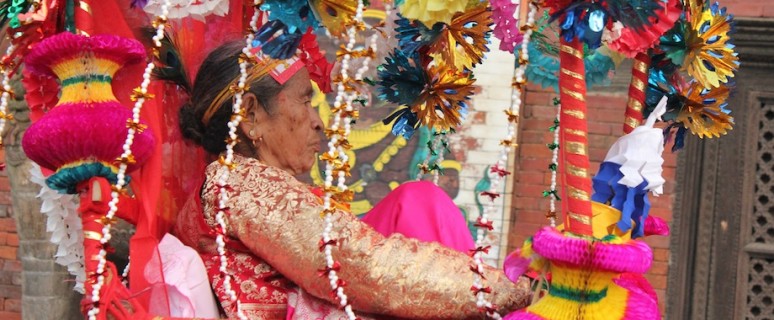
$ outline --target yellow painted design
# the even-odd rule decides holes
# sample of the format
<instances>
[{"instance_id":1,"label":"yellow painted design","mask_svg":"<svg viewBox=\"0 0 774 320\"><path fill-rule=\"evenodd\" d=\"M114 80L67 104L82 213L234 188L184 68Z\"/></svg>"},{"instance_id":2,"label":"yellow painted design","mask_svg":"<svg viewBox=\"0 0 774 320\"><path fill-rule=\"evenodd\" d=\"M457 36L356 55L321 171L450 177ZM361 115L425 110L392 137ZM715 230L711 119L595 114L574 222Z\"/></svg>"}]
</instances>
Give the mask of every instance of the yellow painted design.
<instances>
[{"instance_id":1,"label":"yellow painted design","mask_svg":"<svg viewBox=\"0 0 774 320\"><path fill-rule=\"evenodd\" d=\"M351 211L352 213L357 215L366 213L371 210L373 206L369 200L365 199L363 200L353 201L350 206Z\"/></svg>"},{"instance_id":2,"label":"yellow painted design","mask_svg":"<svg viewBox=\"0 0 774 320\"><path fill-rule=\"evenodd\" d=\"M380 172L384 169L384 165L386 165L397 152L402 148L406 146L407 142L402 136L397 136L393 141L388 147L384 149L380 155L378 156L373 165L375 171Z\"/></svg>"},{"instance_id":3,"label":"yellow painted design","mask_svg":"<svg viewBox=\"0 0 774 320\"><path fill-rule=\"evenodd\" d=\"M378 121L362 129L353 128L348 139L352 147L351 149L346 151L350 167L355 168L357 157L355 151L369 147L392 137L391 132L391 126ZM376 172L382 172L385 167L400 150L408 145L408 141L401 136L393 137L392 142L377 156L372 165ZM313 82L315 93L312 98L311 104L316 107L325 127L328 127L330 119L333 114L333 110L328 103L324 94L317 87ZM350 204L351 212L357 215L365 213L373 208L373 204L367 199L354 201ZM317 160L313 165L310 176L314 185L321 185L325 182L320 170L320 165ZM442 168L461 171L462 167L458 161L450 160L444 160L441 164ZM347 187L356 194L362 193L365 188L364 182L361 178ZM397 181L393 181L389 183L391 189L397 188L401 184Z\"/></svg>"}]
</instances>

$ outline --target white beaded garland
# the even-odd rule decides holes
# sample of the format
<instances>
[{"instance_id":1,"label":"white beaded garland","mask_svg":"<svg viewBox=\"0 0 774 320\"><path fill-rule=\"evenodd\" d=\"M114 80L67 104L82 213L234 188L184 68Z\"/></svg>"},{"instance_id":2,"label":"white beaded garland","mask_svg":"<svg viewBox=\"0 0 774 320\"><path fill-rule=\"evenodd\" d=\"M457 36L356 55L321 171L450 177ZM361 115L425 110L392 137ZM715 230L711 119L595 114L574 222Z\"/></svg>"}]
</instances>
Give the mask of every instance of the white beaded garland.
<instances>
[{"instance_id":1,"label":"white beaded garland","mask_svg":"<svg viewBox=\"0 0 774 320\"><path fill-rule=\"evenodd\" d=\"M356 42L357 26L353 25L347 28L347 34L348 40L345 47L346 52L341 59L340 68L340 81L336 86L337 94L334 100L334 107L337 111L333 114L330 126L330 135L327 154L331 157L338 157L337 161L347 166L349 159L346 148L337 142L347 140L351 130L352 116L355 109L353 102L359 98L359 93L354 90L349 93L344 84L350 80L349 71L352 55L350 54L354 49ZM322 236L326 266L329 283L339 299L340 304L350 320L357 319L343 288L339 285L341 280L334 269L335 261L332 255L331 233L333 229L333 220L331 212L331 205L334 168L332 161L326 161L324 182L325 192L323 199L324 228ZM362 65L355 73L354 79L357 83L363 80L372 59L370 56L365 56ZM340 192L346 192L348 188L346 184L346 173L339 170L336 177L336 189ZM354 19L356 25L364 23L363 18L364 2L359 0ZM377 38L375 34L370 40L370 49L376 52Z\"/></svg>"},{"instance_id":2,"label":"white beaded garland","mask_svg":"<svg viewBox=\"0 0 774 320\"><path fill-rule=\"evenodd\" d=\"M217 245L216 250L219 256L219 270L222 278L224 291L231 303L236 305L236 309L237 317L241 320L247 319L240 302L233 287L233 278L228 272L228 260L226 256L226 243L225 238L228 228L225 217L225 213L229 197L227 189L227 184L231 169L236 164L233 162L234 154L234 147L237 143L237 129L243 118L241 115L242 109L243 96L247 80L249 63L245 61L239 64L240 70L240 76L237 82L238 89L234 95L234 101L232 105L232 116L230 120L227 124L229 138L226 146L225 157L222 158L221 165L220 174L217 181L218 193L218 209L215 219L219 229L215 241ZM251 59L254 55L250 49L254 38L254 34L258 28L258 21L260 14L258 7L261 1L256 0L254 3L254 12L249 24L252 32L247 35L245 39L245 46L241 52Z\"/></svg>"},{"instance_id":3,"label":"white beaded garland","mask_svg":"<svg viewBox=\"0 0 774 320\"><path fill-rule=\"evenodd\" d=\"M553 145L556 146L552 151L552 158L551 162L555 168L551 172L551 179L550 190L556 190L557 182L557 175L559 163L558 164L559 142L559 132L561 123L557 123L554 128ZM556 228L556 212L557 214L556 205L557 197L555 193L550 193L549 208L550 215L549 218L549 223L552 228ZM556 117L557 121L560 117L561 111L561 104L557 104L556 107L557 116Z\"/></svg>"},{"instance_id":4,"label":"white beaded garland","mask_svg":"<svg viewBox=\"0 0 774 320\"><path fill-rule=\"evenodd\" d=\"M108 222L102 228L102 237L99 242L104 246L98 253L97 280L93 286L91 294L92 298L92 305L88 312L88 316L89 320L96 320L99 310L96 306L99 302L100 298L100 291L104 284L104 271L106 264L106 251L104 247L111 238L110 232L112 224ZM126 184L126 174L127 166L126 162L122 162L119 166L117 176L117 181L111 194L111 199L108 205L109 209L105 216L106 221L111 221L114 217L118 209L119 193L123 189ZM132 155L131 149L137 129L130 126L127 133L127 137L123 146L122 159L130 159ZM147 94L147 89L150 83L150 77L155 65L151 60L146 66L143 76L143 80L140 86L140 93ZM135 102L132 112L133 116L131 120L135 123L139 123L140 119L140 112L146 99L140 96ZM156 48L161 47L161 41L164 37L165 23L159 23L156 27L156 33L152 39ZM162 14L158 18L163 21L166 21L170 5L170 0L165 0L162 6Z\"/></svg>"},{"instance_id":5,"label":"white beaded garland","mask_svg":"<svg viewBox=\"0 0 774 320\"><path fill-rule=\"evenodd\" d=\"M490 214L494 212L495 208L495 201L494 197L490 197L490 201L487 201L482 212L477 221L479 225L477 229L475 242L476 250L473 255L475 266L478 272L474 272L474 280L473 287L478 291L476 295L476 301L478 308L487 308L487 316L496 319L501 319L501 315L495 311L490 309L493 305L486 297L486 293L482 291L485 287L483 283L483 279L480 274L483 270L483 252L478 248L485 248L489 245L485 241L487 229L486 225L491 225ZM524 33L523 41L517 59L521 58L525 63L521 63L516 69L514 73L514 78L517 83L524 83L525 81L526 62L528 58L527 48L533 31L531 27L535 24L535 15L537 11L537 5L531 2L529 4L530 8L526 25L530 27ZM505 142L500 152L500 156L493 167L499 170L505 170L507 166L508 154L513 146L512 142L516 137L516 121L509 121L506 135L503 141ZM521 88L515 84L512 94L512 102L507 110L508 114L519 115L522 102L521 96L522 94ZM493 194L497 194L504 175L498 172L491 176L491 182L488 193Z\"/></svg>"}]
</instances>

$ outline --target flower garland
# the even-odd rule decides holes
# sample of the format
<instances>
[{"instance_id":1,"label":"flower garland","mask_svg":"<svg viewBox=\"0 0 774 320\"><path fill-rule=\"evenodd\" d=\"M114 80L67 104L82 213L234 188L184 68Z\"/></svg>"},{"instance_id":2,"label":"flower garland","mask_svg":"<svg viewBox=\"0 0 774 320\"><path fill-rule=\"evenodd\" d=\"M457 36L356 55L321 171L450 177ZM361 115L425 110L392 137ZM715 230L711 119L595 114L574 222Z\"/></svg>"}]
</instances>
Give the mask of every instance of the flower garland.
<instances>
[{"instance_id":1,"label":"flower garland","mask_svg":"<svg viewBox=\"0 0 774 320\"><path fill-rule=\"evenodd\" d=\"M324 228L320 242L320 250L324 252L326 267L320 271L321 276L327 276L331 287L341 306L350 320L357 319L349 300L344 291L345 281L338 276L341 266L333 257L332 251L338 240L332 238L334 208L331 201L350 202L355 194L346 186L346 178L349 174L349 158L346 153L351 147L348 140L353 120L359 116L352 104L357 98L362 104L363 100L358 98L354 85L363 81L365 73L374 54L376 41L372 38L371 48L363 50L354 50L357 32L364 28L363 15L364 5L363 0L358 0L354 20L347 28L348 42L340 48L337 56L341 57L340 75L334 79L337 83L337 94L334 101L333 120L329 128L324 131L329 138L328 151L320 156L321 160L326 161L322 215L324 220ZM353 57L365 57L362 67L356 71L355 78L350 78L349 73L350 62ZM337 186L333 186L334 174L337 178Z\"/></svg>"},{"instance_id":2,"label":"flower garland","mask_svg":"<svg viewBox=\"0 0 774 320\"><path fill-rule=\"evenodd\" d=\"M538 8L536 4L530 1L529 5L530 9L526 24L522 29L524 36L518 56L519 64L515 71L515 76L513 84L512 103L505 111L508 121L508 127L506 136L500 143L502 147L499 158L489 171L493 174L489 190L482 192L481 195L489 198L475 225L477 229L475 242L477 247L471 251L475 265L470 268L475 274L474 283L472 289L477 299L477 306L485 310L488 316L497 319L502 318L496 311L497 307L487 300L485 295L492 290L483 284L483 254L487 253L491 246L485 244L486 231L493 231L493 222L489 217L495 208L495 200L500 196L498 192L500 184L504 177L511 173L506 170L508 155L512 149L517 146L514 139L517 125L519 120L519 114L522 103L521 97L526 81L525 71L529 60L528 46L535 27L535 16Z\"/></svg>"},{"instance_id":3,"label":"flower garland","mask_svg":"<svg viewBox=\"0 0 774 320\"><path fill-rule=\"evenodd\" d=\"M226 255L226 237L228 228L225 217L228 210L229 190L228 181L230 173L237 165L234 161L234 148L238 141L237 131L244 114L242 107L243 96L247 89L248 68L255 57L251 49L255 37L254 33L258 30L258 22L260 15L259 7L262 1L256 0L252 3L254 12L249 24L251 32L245 37L245 43L239 63L240 71L240 76L234 90L234 101L232 105L232 116L227 125L229 129L225 155L220 157L221 173L216 183L218 191L218 209L215 219L218 225L215 229L217 249L220 263L219 270L225 293L232 304L236 304L237 317L241 320L246 320L247 317L242 309L235 290L233 290L233 278L228 272L228 261Z\"/></svg>"},{"instance_id":4,"label":"flower garland","mask_svg":"<svg viewBox=\"0 0 774 320\"><path fill-rule=\"evenodd\" d=\"M151 59L147 64L143 74L143 80L140 86L134 89L130 99L135 102L132 118L127 120L128 133L123 148L123 153L118 160L120 163L117 175L117 181L111 192L111 199L108 204L109 208L104 218L104 224L100 241L102 247L98 254L98 263L96 273L97 278L92 288L91 297L91 305L87 313L89 320L96 320L99 312L100 290L104 286L107 248L107 244L111 238L110 232L115 215L118 209L119 196L123 191L126 181L126 173L128 166L134 161L131 148L134 141L135 134L143 131L145 126L140 123L140 113L145 101L155 97L147 91L155 64ZM154 50L158 50L161 46L161 41L164 37L164 33L169 12L170 0L165 0L161 8L161 14L152 22L157 33L152 37Z\"/></svg>"},{"instance_id":5,"label":"flower garland","mask_svg":"<svg viewBox=\"0 0 774 320\"><path fill-rule=\"evenodd\" d=\"M418 164L419 170L416 177L416 181L421 181L426 173L433 172L433 180L434 184L438 185L439 175L442 174L442 169L440 165L443 161L444 153L448 144L446 141L446 134L442 132L432 132L433 140L427 142L427 147L429 151L425 156L424 161L420 164ZM433 166L429 164L433 156L436 156ZM437 151L442 145L443 147L440 152Z\"/></svg>"},{"instance_id":6,"label":"flower garland","mask_svg":"<svg viewBox=\"0 0 774 320\"><path fill-rule=\"evenodd\" d=\"M559 120L561 112L561 105L559 99L555 98L553 102L556 108L557 115L554 121L554 125L548 129L553 133L553 139L551 143L547 144L548 148L552 151L552 159L548 169L551 171L551 182L549 191L544 191L544 196L549 196L549 210L546 215L546 217L549 221L550 226L555 229L556 225L557 212L556 207L556 201L560 201L556 187L557 187L558 158L559 146L559 136L560 124Z\"/></svg>"}]
</instances>

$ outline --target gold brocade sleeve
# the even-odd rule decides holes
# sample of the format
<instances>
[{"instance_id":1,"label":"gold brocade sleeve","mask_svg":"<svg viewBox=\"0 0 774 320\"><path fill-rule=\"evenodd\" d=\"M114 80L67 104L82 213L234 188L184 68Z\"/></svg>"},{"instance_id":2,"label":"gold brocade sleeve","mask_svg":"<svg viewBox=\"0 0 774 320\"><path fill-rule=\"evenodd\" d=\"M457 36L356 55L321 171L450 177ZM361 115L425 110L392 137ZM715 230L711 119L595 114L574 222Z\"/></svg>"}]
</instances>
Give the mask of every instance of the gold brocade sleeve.
<instances>
[{"instance_id":1,"label":"gold brocade sleeve","mask_svg":"<svg viewBox=\"0 0 774 320\"><path fill-rule=\"evenodd\" d=\"M468 269L473 260L466 255L434 243L425 243L396 234L389 237L383 236L349 213L339 212L335 215L332 236L340 242L333 252L334 258L341 263L340 277L348 282L345 291L355 309L365 312L414 319L458 319L480 317L482 313L476 306L475 298L470 289L473 282L473 273ZM285 172L258 163L254 160L244 159L239 169L232 173L229 182L235 190L243 190L236 197L232 197L229 203L231 214L229 221L231 235L237 238L253 252L306 291L322 299L334 302L328 280L318 276L318 270L325 267L324 256L318 246L323 229L319 200L302 184ZM528 285L525 280L515 285L499 270L488 268L485 273L486 283L493 291L489 298L505 312L525 307L529 299ZM208 182L208 189L212 190L212 183ZM207 192L205 198L214 196Z\"/></svg>"}]
</instances>

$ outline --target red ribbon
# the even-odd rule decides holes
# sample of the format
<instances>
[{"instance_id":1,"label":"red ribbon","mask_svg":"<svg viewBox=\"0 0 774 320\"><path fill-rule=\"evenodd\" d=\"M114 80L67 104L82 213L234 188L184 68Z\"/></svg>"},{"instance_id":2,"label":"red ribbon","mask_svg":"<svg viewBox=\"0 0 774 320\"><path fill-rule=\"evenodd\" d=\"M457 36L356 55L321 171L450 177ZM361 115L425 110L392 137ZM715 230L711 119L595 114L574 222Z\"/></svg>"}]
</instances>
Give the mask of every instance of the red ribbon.
<instances>
[{"instance_id":1,"label":"red ribbon","mask_svg":"<svg viewBox=\"0 0 774 320\"><path fill-rule=\"evenodd\" d=\"M493 222L491 221L487 221L486 223L482 223L481 221L481 217L479 217L474 225L476 227L489 229L487 230L492 231L493 229Z\"/></svg>"},{"instance_id":2,"label":"red ribbon","mask_svg":"<svg viewBox=\"0 0 774 320\"><path fill-rule=\"evenodd\" d=\"M499 175L501 177L503 177L511 174L512 173L500 167L497 165L494 166L490 168L490 170L491 173L495 173Z\"/></svg>"},{"instance_id":3,"label":"red ribbon","mask_svg":"<svg viewBox=\"0 0 774 320\"><path fill-rule=\"evenodd\" d=\"M333 245L333 246L337 245L337 240L333 239L332 239L326 242L321 239L319 242L319 249L321 253L325 248L325 247L329 245Z\"/></svg>"}]
</instances>

